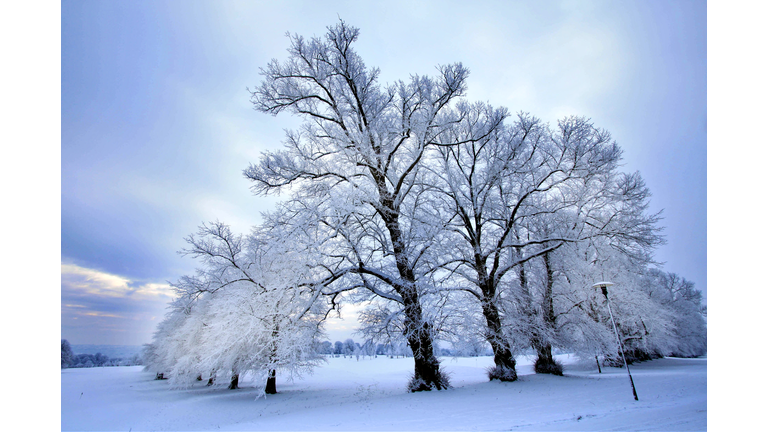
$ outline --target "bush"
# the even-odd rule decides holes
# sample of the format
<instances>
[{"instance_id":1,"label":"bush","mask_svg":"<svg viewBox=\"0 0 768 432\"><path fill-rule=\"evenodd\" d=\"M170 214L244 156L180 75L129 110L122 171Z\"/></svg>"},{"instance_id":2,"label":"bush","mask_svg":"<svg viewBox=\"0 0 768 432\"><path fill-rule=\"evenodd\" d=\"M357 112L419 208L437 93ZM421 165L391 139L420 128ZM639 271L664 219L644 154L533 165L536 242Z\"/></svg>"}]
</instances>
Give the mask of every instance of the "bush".
<instances>
[{"instance_id":1,"label":"bush","mask_svg":"<svg viewBox=\"0 0 768 432\"><path fill-rule=\"evenodd\" d=\"M516 371L514 369L501 367L497 365L487 369L487 374L490 381L497 379L503 382L512 382L517 380L518 378Z\"/></svg>"},{"instance_id":2,"label":"bush","mask_svg":"<svg viewBox=\"0 0 768 432\"><path fill-rule=\"evenodd\" d=\"M653 351L647 351L637 348L636 349L625 351L625 358L628 365L655 359L663 358L663 354ZM606 356L604 364L611 367L623 368L624 366L623 360L620 355L614 355L610 356Z\"/></svg>"},{"instance_id":3,"label":"bush","mask_svg":"<svg viewBox=\"0 0 768 432\"><path fill-rule=\"evenodd\" d=\"M417 379L414 373L409 381L407 387L408 391L411 392L425 391L435 389L435 386L431 386L421 379ZM445 373L441 371L438 374L436 381L437 381L439 387L436 389L446 389L451 388L449 378L449 376Z\"/></svg>"},{"instance_id":4,"label":"bush","mask_svg":"<svg viewBox=\"0 0 768 432\"><path fill-rule=\"evenodd\" d=\"M555 360L549 361L537 358L534 367L535 372L543 374L545 373L559 376L563 376L563 365Z\"/></svg>"}]
</instances>

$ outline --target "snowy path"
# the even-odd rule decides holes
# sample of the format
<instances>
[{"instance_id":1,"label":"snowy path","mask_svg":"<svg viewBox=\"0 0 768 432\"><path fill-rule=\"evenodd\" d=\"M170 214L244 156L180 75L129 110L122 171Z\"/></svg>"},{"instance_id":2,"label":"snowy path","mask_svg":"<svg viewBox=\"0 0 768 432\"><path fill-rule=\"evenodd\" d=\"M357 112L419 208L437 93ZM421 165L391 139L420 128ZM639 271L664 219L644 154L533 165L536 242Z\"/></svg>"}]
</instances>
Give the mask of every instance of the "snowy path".
<instances>
[{"instance_id":1,"label":"snowy path","mask_svg":"<svg viewBox=\"0 0 768 432\"><path fill-rule=\"evenodd\" d=\"M534 375L529 359L519 358L520 381L513 383L487 382L483 370L493 362L490 357L443 359L443 365L452 376L453 389L447 391L407 394L404 388L413 363L411 359L392 359L380 357L375 359L334 358L312 375L291 383L278 381L279 394L255 400L255 383L244 381L240 390L211 389L202 385L186 390L170 390L167 381L156 381L139 367L68 369L62 371L61 430L417 430L707 430L707 359L662 359L631 366L640 401L634 401L625 369L605 368L600 375L588 365L580 366L563 357L566 367L566 377Z\"/></svg>"}]
</instances>

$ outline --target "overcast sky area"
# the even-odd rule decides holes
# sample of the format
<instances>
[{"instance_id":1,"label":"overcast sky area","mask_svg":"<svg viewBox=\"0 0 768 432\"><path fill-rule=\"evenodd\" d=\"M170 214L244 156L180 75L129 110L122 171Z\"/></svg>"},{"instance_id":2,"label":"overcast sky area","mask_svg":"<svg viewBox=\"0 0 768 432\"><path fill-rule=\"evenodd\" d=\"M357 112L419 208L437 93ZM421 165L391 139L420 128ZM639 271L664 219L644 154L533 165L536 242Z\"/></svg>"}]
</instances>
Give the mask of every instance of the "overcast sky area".
<instances>
[{"instance_id":1,"label":"overcast sky area","mask_svg":"<svg viewBox=\"0 0 768 432\"><path fill-rule=\"evenodd\" d=\"M405 1L401 2L153 1L62 1L61 6L61 337L75 344L147 344L172 295L166 284L194 271L195 262L176 253L185 246L183 238L204 222L218 220L245 234L279 198L253 197L242 171L264 151L280 149L285 130L300 124L287 113L276 117L253 111L246 88L260 84L259 69L273 59L287 59L287 32L319 37L340 18L362 30L355 48L369 67L381 68L381 84L408 78L410 74L435 75L437 65L461 61L470 71L467 98L530 113L551 124L566 115L583 115L610 132L624 151L623 172L639 171L652 192L651 212L663 210L666 243L656 254L664 269L689 279L707 296L707 13L704 1ZM349 337L355 325L352 307L344 310L345 321L328 323L331 342Z\"/></svg>"}]
</instances>

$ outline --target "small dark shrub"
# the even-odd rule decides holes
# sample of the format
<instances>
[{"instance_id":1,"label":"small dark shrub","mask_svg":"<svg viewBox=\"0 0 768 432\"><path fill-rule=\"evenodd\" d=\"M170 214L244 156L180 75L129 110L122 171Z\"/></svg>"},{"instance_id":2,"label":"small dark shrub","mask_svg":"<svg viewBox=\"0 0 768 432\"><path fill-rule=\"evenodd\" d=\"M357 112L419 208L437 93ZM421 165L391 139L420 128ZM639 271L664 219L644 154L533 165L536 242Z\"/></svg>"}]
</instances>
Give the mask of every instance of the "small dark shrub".
<instances>
[{"instance_id":1,"label":"small dark shrub","mask_svg":"<svg viewBox=\"0 0 768 432\"><path fill-rule=\"evenodd\" d=\"M494 381L492 380L496 379L503 382L512 382L517 380L518 378L516 371L514 369L501 367L497 365L487 369L487 373L489 380Z\"/></svg>"},{"instance_id":2,"label":"small dark shrub","mask_svg":"<svg viewBox=\"0 0 768 432\"><path fill-rule=\"evenodd\" d=\"M555 360L549 361L542 361L542 359L537 359L535 363L534 368L536 373L557 375L558 376L563 376L563 368L561 364Z\"/></svg>"},{"instance_id":3,"label":"small dark shrub","mask_svg":"<svg viewBox=\"0 0 768 432\"><path fill-rule=\"evenodd\" d=\"M449 378L447 374L443 372L438 372L437 382L437 386L433 385L431 386L421 379L416 379L415 375L411 377L408 383L407 388L409 392L416 392L437 389L439 390L451 388Z\"/></svg>"},{"instance_id":4,"label":"small dark shrub","mask_svg":"<svg viewBox=\"0 0 768 432\"><path fill-rule=\"evenodd\" d=\"M631 365L635 363L651 360L664 357L662 354L654 351L649 352L637 348L629 351L625 351L625 356L627 364ZM620 355L615 356L606 356L604 364L611 367L623 368L624 366L623 360Z\"/></svg>"}]
</instances>

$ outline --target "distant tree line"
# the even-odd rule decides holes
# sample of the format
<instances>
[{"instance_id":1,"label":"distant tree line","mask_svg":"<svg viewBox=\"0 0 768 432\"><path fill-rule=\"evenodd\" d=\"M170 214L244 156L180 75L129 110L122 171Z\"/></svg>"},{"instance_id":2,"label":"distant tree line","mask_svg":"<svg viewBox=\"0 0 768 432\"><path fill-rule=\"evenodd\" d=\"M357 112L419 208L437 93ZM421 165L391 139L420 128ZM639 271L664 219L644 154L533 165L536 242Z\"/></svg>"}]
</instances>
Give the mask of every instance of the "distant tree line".
<instances>
[{"instance_id":1,"label":"distant tree line","mask_svg":"<svg viewBox=\"0 0 768 432\"><path fill-rule=\"evenodd\" d=\"M385 356L392 358L395 357L412 357L412 352L406 342L394 343L375 343L371 340L366 341L363 345L356 342L352 339L348 339L343 342L339 341L332 343L328 341L317 342L315 345L315 350L318 354L339 357L353 356L357 357L366 356L370 357ZM480 340L479 343L461 345L457 344L449 348L443 347L437 348L439 356L472 357L489 355L493 355L490 345L484 343Z\"/></svg>"},{"instance_id":2,"label":"distant tree line","mask_svg":"<svg viewBox=\"0 0 768 432\"><path fill-rule=\"evenodd\" d=\"M373 357L379 356L400 357L408 357L413 355L405 343L396 344L386 343L375 343L371 340L366 341L362 345L356 342L352 339L347 339L343 342L337 341L333 344L329 341L325 341L317 343L316 348L316 352L323 355L358 357L364 356Z\"/></svg>"},{"instance_id":3,"label":"distant tree line","mask_svg":"<svg viewBox=\"0 0 768 432\"><path fill-rule=\"evenodd\" d=\"M134 366L143 364L140 353L128 358L111 358L100 353L92 354L74 354L70 344L66 339L61 339L61 368L86 368L95 367L118 366Z\"/></svg>"}]
</instances>

